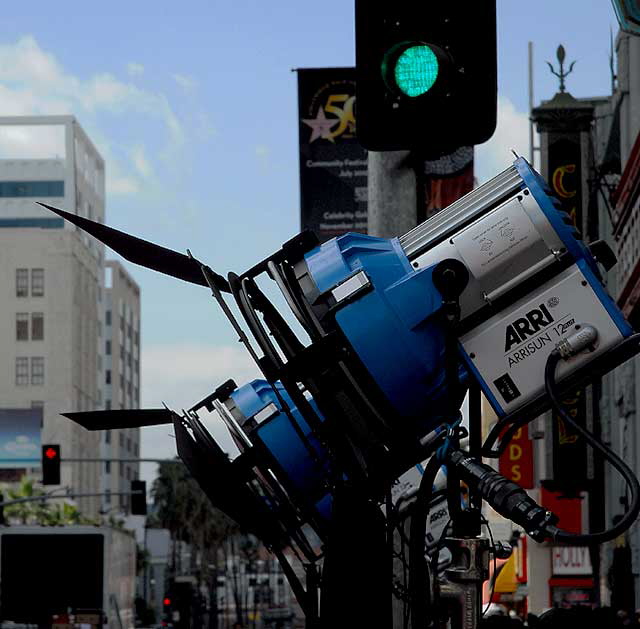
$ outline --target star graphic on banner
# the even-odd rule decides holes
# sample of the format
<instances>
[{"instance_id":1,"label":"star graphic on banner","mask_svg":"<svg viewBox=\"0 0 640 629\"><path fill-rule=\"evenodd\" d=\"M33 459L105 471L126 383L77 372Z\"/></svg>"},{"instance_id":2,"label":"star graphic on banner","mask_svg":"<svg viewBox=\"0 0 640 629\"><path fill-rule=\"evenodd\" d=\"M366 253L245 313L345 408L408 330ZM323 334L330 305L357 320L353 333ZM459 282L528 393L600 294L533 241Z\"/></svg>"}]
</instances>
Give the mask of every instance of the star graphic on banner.
<instances>
[{"instance_id":1,"label":"star graphic on banner","mask_svg":"<svg viewBox=\"0 0 640 629\"><path fill-rule=\"evenodd\" d=\"M330 129L340 121L337 119L327 119L321 106L319 107L317 117L314 119L304 119L301 121L311 127L312 131L309 141L310 143L320 138L329 140L334 143L334 139L330 135Z\"/></svg>"}]
</instances>

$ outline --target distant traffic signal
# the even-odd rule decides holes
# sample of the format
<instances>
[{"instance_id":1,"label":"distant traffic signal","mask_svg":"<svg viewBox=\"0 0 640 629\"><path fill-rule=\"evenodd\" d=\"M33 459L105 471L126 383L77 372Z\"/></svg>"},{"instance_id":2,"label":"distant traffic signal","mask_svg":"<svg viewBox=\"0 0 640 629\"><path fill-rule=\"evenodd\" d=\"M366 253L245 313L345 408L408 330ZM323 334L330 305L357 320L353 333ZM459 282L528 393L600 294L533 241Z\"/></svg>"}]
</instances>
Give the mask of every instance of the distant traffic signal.
<instances>
[{"instance_id":1,"label":"distant traffic signal","mask_svg":"<svg viewBox=\"0 0 640 629\"><path fill-rule=\"evenodd\" d=\"M356 102L357 138L365 148L376 151L410 149L420 149L426 156L449 152L459 146L479 144L489 139L495 129L497 93L496 50L496 0L482 0L470 3L434 2L426 0L356 0L356 61L357 71Z\"/></svg>"},{"instance_id":2,"label":"distant traffic signal","mask_svg":"<svg viewBox=\"0 0 640 629\"><path fill-rule=\"evenodd\" d=\"M56 444L46 444L42 446L42 485L60 485L60 445Z\"/></svg>"},{"instance_id":3,"label":"distant traffic signal","mask_svg":"<svg viewBox=\"0 0 640 629\"><path fill-rule=\"evenodd\" d=\"M130 508L131 515L147 515L146 487L146 481L138 480L133 480L131 483L131 510Z\"/></svg>"}]
</instances>

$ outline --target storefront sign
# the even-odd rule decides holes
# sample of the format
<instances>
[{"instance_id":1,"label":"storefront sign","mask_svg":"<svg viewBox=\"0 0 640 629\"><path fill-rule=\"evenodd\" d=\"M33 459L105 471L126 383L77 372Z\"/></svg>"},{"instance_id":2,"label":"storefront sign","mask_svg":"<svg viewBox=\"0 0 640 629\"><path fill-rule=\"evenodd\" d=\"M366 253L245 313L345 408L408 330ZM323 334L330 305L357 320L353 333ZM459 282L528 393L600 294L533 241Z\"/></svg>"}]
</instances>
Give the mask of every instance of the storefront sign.
<instances>
[{"instance_id":1,"label":"storefront sign","mask_svg":"<svg viewBox=\"0 0 640 629\"><path fill-rule=\"evenodd\" d=\"M552 553L552 571L553 575L592 575L592 567L588 548L584 547L554 546Z\"/></svg>"},{"instance_id":2,"label":"storefront sign","mask_svg":"<svg viewBox=\"0 0 640 629\"><path fill-rule=\"evenodd\" d=\"M499 470L502 475L511 480L517 483L524 488L533 488L533 450L532 443L528 435L528 427L525 425L518 430L499 459Z\"/></svg>"}]
</instances>

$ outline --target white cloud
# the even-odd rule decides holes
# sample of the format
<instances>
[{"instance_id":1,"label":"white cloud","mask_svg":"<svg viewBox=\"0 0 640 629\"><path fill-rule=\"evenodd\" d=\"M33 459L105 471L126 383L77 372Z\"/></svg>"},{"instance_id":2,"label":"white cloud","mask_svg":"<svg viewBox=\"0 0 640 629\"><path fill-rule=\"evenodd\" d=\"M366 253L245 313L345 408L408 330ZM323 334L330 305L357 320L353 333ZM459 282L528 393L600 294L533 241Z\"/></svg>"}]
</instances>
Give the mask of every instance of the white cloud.
<instances>
[{"instance_id":1,"label":"white cloud","mask_svg":"<svg viewBox=\"0 0 640 629\"><path fill-rule=\"evenodd\" d=\"M143 405L157 407L165 401L169 407L179 408L188 407L211 392L226 380L232 378L240 385L260 376L258 369L243 346L210 346L194 344L172 344L151 346L143 348L141 360L141 372Z\"/></svg>"},{"instance_id":2,"label":"white cloud","mask_svg":"<svg viewBox=\"0 0 640 629\"><path fill-rule=\"evenodd\" d=\"M243 346L222 346L187 344L173 344L143 347L141 361L142 406L146 408L160 408L164 402L178 413L203 398L228 379L234 379L239 386L262 376ZM175 441L171 424L153 427L143 428L142 456L149 458L173 458L176 454ZM215 413L209 415L205 412L201 416L202 421L222 448L234 457L235 447L226 430ZM142 464L141 477L151 482L155 476L155 464Z\"/></svg>"},{"instance_id":3,"label":"white cloud","mask_svg":"<svg viewBox=\"0 0 640 629\"><path fill-rule=\"evenodd\" d=\"M152 166L147 158L144 146L137 144L131 149L131 158L138 173L143 177L147 178L151 176L153 172Z\"/></svg>"},{"instance_id":4,"label":"white cloud","mask_svg":"<svg viewBox=\"0 0 640 629\"><path fill-rule=\"evenodd\" d=\"M141 64L135 62L131 62L127 64L127 72L131 77L142 75L144 72L144 66Z\"/></svg>"},{"instance_id":5,"label":"white cloud","mask_svg":"<svg viewBox=\"0 0 640 629\"><path fill-rule=\"evenodd\" d=\"M197 85L197 81L193 77L186 75L176 73L172 75L172 77L176 83L186 90L190 90L194 89Z\"/></svg>"},{"instance_id":6,"label":"white cloud","mask_svg":"<svg viewBox=\"0 0 640 629\"><path fill-rule=\"evenodd\" d=\"M52 54L42 49L34 37L27 35L12 43L0 45L0 110L3 115L49 115L72 114L78 117L84 125L91 126L97 116L106 113L120 115L141 114L160 123L165 129L166 144L160 155L170 161L185 145L185 132L165 95L141 89L130 83L122 81L107 73L96 74L86 79L81 79L65 71ZM140 185L135 180L135 175L140 173L141 160L134 162L136 171L119 159L119 154L111 154L91 127L89 132L107 162L107 181L109 191L118 194L131 194L140 191ZM13 146L14 156L36 157L54 141L38 135L38 142L34 143L34 135L27 134L13 139L17 141ZM9 138L0 138L0 154L5 155ZM129 73L138 73L142 66L133 63L128 65ZM146 172L151 172L150 165L147 161Z\"/></svg>"},{"instance_id":7,"label":"white cloud","mask_svg":"<svg viewBox=\"0 0 640 629\"><path fill-rule=\"evenodd\" d=\"M490 140L476 148L475 159L475 169L478 182L482 183L504 170L513 163L515 157L512 150L521 156L529 158L529 126L528 113L518 111L510 100L504 97L499 97L498 104L497 126L494 134Z\"/></svg>"},{"instance_id":8,"label":"white cloud","mask_svg":"<svg viewBox=\"0 0 640 629\"><path fill-rule=\"evenodd\" d=\"M259 145L255 147L255 154L260 158L266 158L269 156L270 152L269 148L267 146L263 145Z\"/></svg>"}]
</instances>

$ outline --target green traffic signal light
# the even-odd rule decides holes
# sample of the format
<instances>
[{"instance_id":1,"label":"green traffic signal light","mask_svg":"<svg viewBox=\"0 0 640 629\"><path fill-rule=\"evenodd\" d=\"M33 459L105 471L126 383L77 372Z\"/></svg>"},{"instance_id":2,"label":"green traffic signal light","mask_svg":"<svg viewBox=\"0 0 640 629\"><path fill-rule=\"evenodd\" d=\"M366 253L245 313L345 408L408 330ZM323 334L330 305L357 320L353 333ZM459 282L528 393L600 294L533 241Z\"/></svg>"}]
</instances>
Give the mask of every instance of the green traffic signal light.
<instances>
[{"instance_id":1,"label":"green traffic signal light","mask_svg":"<svg viewBox=\"0 0 640 629\"><path fill-rule=\"evenodd\" d=\"M388 50L382 60L381 70L384 82L390 90L400 96L412 98L417 98L424 95L433 90L446 68L447 58L444 52L440 48L421 42L406 41L397 44Z\"/></svg>"},{"instance_id":2,"label":"green traffic signal light","mask_svg":"<svg viewBox=\"0 0 640 629\"><path fill-rule=\"evenodd\" d=\"M426 93L432 88L439 74L439 65L437 57L431 48L426 45L414 45L404 50L398 57L393 71L395 83L401 92L410 97L416 97Z\"/></svg>"}]
</instances>

